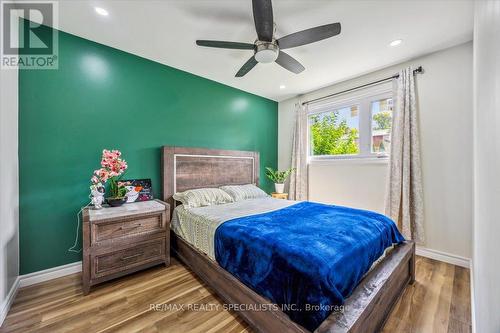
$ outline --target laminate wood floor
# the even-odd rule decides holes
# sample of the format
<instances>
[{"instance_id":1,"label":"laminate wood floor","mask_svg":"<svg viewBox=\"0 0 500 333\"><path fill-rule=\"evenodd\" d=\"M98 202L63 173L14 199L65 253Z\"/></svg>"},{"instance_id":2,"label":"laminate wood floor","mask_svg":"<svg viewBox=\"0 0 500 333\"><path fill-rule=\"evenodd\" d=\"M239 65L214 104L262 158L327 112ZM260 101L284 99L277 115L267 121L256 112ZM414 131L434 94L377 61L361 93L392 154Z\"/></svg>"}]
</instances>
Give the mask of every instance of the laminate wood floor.
<instances>
[{"instance_id":1,"label":"laminate wood floor","mask_svg":"<svg viewBox=\"0 0 500 333\"><path fill-rule=\"evenodd\" d=\"M115 332L250 332L248 325L234 313L223 308L223 303L190 271L173 258L171 266L167 268L160 266L95 287L87 297L82 295L81 274L75 274L20 289L0 332L70 332L74 333ZM471 332L469 270L422 257L417 257L416 282L412 285L407 287L403 295L394 308L382 332ZM152 308L154 304L158 304L156 309Z\"/></svg>"}]
</instances>

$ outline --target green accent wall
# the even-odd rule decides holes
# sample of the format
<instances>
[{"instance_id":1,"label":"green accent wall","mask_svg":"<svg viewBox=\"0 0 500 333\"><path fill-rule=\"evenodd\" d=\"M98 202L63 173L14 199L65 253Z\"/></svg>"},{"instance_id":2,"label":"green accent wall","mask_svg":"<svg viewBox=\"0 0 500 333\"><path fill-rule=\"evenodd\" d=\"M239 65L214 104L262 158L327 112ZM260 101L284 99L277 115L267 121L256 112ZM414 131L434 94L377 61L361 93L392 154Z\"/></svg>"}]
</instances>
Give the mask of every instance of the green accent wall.
<instances>
[{"instance_id":1,"label":"green accent wall","mask_svg":"<svg viewBox=\"0 0 500 333\"><path fill-rule=\"evenodd\" d=\"M264 175L263 166L277 167L277 102L267 99L103 45L65 33L59 32L59 70L19 70L20 247L20 275L81 260L81 253L67 252L74 243L78 209L88 203L89 181L93 171L99 167L101 153L104 148L121 150L129 166L126 178L152 178L155 197L161 198L160 168L161 146L170 145L260 151L262 188L271 191L271 185ZM228 76L237 69L228 68ZM81 228L78 233L81 246Z\"/></svg>"}]
</instances>

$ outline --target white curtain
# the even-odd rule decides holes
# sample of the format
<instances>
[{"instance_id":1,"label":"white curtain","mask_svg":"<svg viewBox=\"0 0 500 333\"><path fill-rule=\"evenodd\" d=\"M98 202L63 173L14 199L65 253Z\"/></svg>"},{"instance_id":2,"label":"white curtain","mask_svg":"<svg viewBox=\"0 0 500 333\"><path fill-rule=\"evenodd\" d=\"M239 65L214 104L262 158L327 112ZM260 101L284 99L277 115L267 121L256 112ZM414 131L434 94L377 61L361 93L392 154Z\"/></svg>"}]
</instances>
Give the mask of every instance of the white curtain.
<instances>
[{"instance_id":1,"label":"white curtain","mask_svg":"<svg viewBox=\"0 0 500 333\"><path fill-rule=\"evenodd\" d=\"M397 86L395 108L393 118L392 137L388 186L386 202L386 214L397 222L399 228L405 238L414 240L419 243L424 242L423 215L423 198L419 140L417 117L417 107L413 69L410 67L400 71Z\"/></svg>"},{"instance_id":2,"label":"white curtain","mask_svg":"<svg viewBox=\"0 0 500 333\"><path fill-rule=\"evenodd\" d=\"M296 117L292 149L292 162L291 167L295 169L290 178L290 182L289 195L291 200L307 200L308 196L308 182L307 159L307 105L304 107L300 101L295 106L295 119Z\"/></svg>"}]
</instances>

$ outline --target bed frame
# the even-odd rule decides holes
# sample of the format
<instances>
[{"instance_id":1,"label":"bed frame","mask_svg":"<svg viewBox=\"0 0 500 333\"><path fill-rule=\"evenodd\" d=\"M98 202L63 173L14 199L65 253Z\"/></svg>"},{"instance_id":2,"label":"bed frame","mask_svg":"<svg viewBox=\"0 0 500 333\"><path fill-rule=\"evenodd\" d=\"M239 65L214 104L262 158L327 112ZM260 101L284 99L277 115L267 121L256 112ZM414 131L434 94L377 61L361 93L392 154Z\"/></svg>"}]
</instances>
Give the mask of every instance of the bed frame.
<instances>
[{"instance_id":1,"label":"bed frame","mask_svg":"<svg viewBox=\"0 0 500 333\"><path fill-rule=\"evenodd\" d=\"M344 304L344 312L332 312L314 332L320 333L327 332L358 332L363 333L376 332L381 329L392 308L404 290L408 283L413 283L415 278L415 244L409 241L395 247L378 265L365 276ZM190 189L235 184L259 183L259 153L248 151L216 150L210 149L164 146L162 160L163 184L163 199L171 204L172 210L175 205L172 195L176 192ZM171 246L174 254L216 292L229 306L236 303L240 308L234 308L257 332L310 332L293 321L269 300L261 296L245 285L207 256L171 231ZM241 304L247 304L250 308L265 307L267 311L243 311Z\"/></svg>"}]
</instances>

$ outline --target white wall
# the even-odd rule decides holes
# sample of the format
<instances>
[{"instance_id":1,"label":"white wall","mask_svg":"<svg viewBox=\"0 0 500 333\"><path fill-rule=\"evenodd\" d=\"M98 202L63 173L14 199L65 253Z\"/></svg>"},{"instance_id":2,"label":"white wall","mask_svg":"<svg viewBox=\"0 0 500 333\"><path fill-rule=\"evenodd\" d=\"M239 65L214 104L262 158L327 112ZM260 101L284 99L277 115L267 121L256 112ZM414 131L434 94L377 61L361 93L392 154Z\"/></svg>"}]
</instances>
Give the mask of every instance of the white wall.
<instances>
[{"instance_id":1,"label":"white wall","mask_svg":"<svg viewBox=\"0 0 500 333\"><path fill-rule=\"evenodd\" d=\"M384 205L387 170L387 162L371 161L367 163L360 163L357 161L340 161L339 163L331 164L335 162L314 162L309 167L309 187L310 191L309 200L370 210L384 213Z\"/></svg>"},{"instance_id":2,"label":"white wall","mask_svg":"<svg viewBox=\"0 0 500 333\"><path fill-rule=\"evenodd\" d=\"M500 33L500 1L477 1L475 13L474 60L474 117L475 123L474 130L474 203L473 277L474 325L476 332L487 333L500 332L500 289L498 285L500 281L500 212L499 208L500 198L500 47L499 39Z\"/></svg>"},{"instance_id":3,"label":"white wall","mask_svg":"<svg viewBox=\"0 0 500 333\"><path fill-rule=\"evenodd\" d=\"M471 258L472 197L472 42L469 42L351 80L327 87L300 97L302 101L322 96L390 76L409 64L423 66L425 73L418 75L416 80L420 113L419 121L421 136L422 166L424 193L426 242L422 245L427 248L467 258ZM325 202L345 205L383 212L387 171L387 164L359 164L350 161L345 164L338 162L318 165L313 163L309 169L310 185L309 189L310 199ZM279 168L284 168L290 165L294 117L293 107L298 99L294 98L279 103Z\"/></svg>"},{"instance_id":4,"label":"white wall","mask_svg":"<svg viewBox=\"0 0 500 333\"><path fill-rule=\"evenodd\" d=\"M0 69L0 182L2 189L2 195L0 199L0 325L2 320L2 314L7 300L7 296L18 275L19 269L18 223L19 206L18 193L18 70L4 70Z\"/></svg>"}]
</instances>

